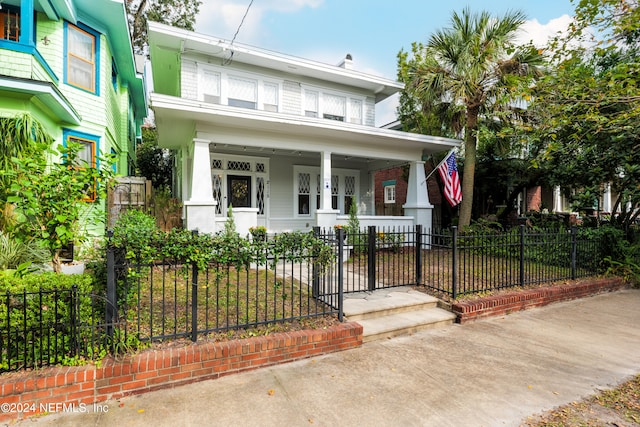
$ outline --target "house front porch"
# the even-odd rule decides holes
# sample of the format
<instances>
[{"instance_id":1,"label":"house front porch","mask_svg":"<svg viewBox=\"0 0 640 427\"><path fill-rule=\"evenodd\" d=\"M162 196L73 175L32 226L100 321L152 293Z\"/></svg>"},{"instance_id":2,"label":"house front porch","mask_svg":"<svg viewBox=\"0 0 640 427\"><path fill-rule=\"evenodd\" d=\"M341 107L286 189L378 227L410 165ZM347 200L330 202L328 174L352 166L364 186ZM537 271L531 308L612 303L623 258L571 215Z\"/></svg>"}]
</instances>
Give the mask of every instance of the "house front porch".
<instances>
[{"instance_id":1,"label":"house front porch","mask_svg":"<svg viewBox=\"0 0 640 427\"><path fill-rule=\"evenodd\" d=\"M460 141L316 118L293 116L200 102L153 93L151 97L160 137L159 145L176 150L177 170L173 191L184 203L184 222L187 228L210 234L222 230L231 206L237 231L242 235L248 233L250 227L263 226L270 232L309 230L314 226L327 227L347 222L350 206L355 201L362 224L374 221L378 225L421 225L430 229L432 205L427 194L422 158L426 155L456 147ZM410 166L407 201L403 207L405 217L375 217L374 175L377 170L406 164Z\"/></svg>"}]
</instances>

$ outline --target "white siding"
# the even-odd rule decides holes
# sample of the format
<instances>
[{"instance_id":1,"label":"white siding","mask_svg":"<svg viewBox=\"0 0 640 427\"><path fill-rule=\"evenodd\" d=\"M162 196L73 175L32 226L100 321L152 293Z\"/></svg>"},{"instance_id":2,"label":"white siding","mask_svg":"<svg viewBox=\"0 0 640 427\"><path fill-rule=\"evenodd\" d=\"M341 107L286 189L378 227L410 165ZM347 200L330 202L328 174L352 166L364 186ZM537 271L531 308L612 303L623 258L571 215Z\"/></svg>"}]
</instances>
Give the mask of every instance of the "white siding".
<instances>
[{"instance_id":1,"label":"white siding","mask_svg":"<svg viewBox=\"0 0 640 427\"><path fill-rule=\"evenodd\" d=\"M302 92L299 82L285 80L283 84L283 90L282 109L283 113L292 114L296 115L300 114L301 108L301 96Z\"/></svg>"},{"instance_id":2,"label":"white siding","mask_svg":"<svg viewBox=\"0 0 640 427\"><path fill-rule=\"evenodd\" d=\"M196 100L198 92L197 89L198 78L197 77L197 67L196 62L192 60L185 59L182 61L181 76L181 94L182 98L191 99Z\"/></svg>"}]
</instances>

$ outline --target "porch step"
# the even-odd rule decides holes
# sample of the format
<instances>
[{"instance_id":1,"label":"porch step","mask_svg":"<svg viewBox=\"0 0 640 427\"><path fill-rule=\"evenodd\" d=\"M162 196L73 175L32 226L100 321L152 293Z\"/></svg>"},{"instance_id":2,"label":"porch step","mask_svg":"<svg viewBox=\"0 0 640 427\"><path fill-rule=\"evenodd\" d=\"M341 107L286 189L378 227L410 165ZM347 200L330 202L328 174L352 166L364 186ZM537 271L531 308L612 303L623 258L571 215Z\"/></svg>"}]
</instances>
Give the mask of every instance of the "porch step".
<instances>
[{"instance_id":1,"label":"porch step","mask_svg":"<svg viewBox=\"0 0 640 427\"><path fill-rule=\"evenodd\" d=\"M349 321L355 321L363 325L363 341L367 342L380 339L410 334L420 330L452 324L455 319L455 314L438 307L438 299L407 287L400 287L345 295L344 306L344 312Z\"/></svg>"}]
</instances>

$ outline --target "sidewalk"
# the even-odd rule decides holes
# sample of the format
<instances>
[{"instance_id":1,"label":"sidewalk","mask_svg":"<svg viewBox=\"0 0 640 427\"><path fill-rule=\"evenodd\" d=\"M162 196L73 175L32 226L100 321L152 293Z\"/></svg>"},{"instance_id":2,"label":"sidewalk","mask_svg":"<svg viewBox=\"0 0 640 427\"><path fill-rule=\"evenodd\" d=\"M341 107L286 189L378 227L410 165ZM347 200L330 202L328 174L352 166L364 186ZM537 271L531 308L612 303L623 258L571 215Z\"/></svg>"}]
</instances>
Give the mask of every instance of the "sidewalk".
<instances>
[{"instance_id":1,"label":"sidewalk","mask_svg":"<svg viewBox=\"0 0 640 427\"><path fill-rule=\"evenodd\" d=\"M517 426L528 416L585 397L601 389L612 387L640 371L640 290L625 290L462 325L429 330L410 336L368 343L357 349L170 389L103 403L98 409L108 410L102 413L58 413L22 421L19 426L199 426L204 425L229 426Z\"/></svg>"}]
</instances>

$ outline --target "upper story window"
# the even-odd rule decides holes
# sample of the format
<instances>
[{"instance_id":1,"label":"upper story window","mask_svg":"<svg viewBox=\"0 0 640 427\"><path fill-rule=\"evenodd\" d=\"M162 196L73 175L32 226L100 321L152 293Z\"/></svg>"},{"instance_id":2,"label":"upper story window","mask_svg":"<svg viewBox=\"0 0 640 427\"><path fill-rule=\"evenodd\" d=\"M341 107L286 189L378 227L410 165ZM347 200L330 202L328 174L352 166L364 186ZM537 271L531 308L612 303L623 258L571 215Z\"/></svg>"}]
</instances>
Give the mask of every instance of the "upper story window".
<instances>
[{"instance_id":1,"label":"upper story window","mask_svg":"<svg viewBox=\"0 0 640 427\"><path fill-rule=\"evenodd\" d=\"M264 79L260 76L248 73L231 72L208 65L198 64L198 99L208 103L227 105L237 107L275 112L279 111L281 83Z\"/></svg>"},{"instance_id":2,"label":"upper story window","mask_svg":"<svg viewBox=\"0 0 640 427\"><path fill-rule=\"evenodd\" d=\"M303 111L305 116L310 117L321 117L325 119L359 124L363 124L363 118L364 98L354 97L347 94L342 94L323 91L309 88L305 88L303 98Z\"/></svg>"},{"instance_id":3,"label":"upper story window","mask_svg":"<svg viewBox=\"0 0 640 427\"><path fill-rule=\"evenodd\" d=\"M20 15L18 10L10 9L3 8L0 12L0 39L8 40L17 42L19 40L20 28Z\"/></svg>"},{"instance_id":4,"label":"upper story window","mask_svg":"<svg viewBox=\"0 0 640 427\"><path fill-rule=\"evenodd\" d=\"M97 81L96 74L97 66L98 38L97 34L70 24L66 22L66 79L66 83L92 93L97 93Z\"/></svg>"},{"instance_id":5,"label":"upper story window","mask_svg":"<svg viewBox=\"0 0 640 427\"><path fill-rule=\"evenodd\" d=\"M304 103L304 110L305 116L317 118L319 109L319 92L309 90L305 92Z\"/></svg>"},{"instance_id":6,"label":"upper story window","mask_svg":"<svg viewBox=\"0 0 640 427\"><path fill-rule=\"evenodd\" d=\"M346 97L329 94L323 94L323 118L332 120L341 121L345 122L346 112Z\"/></svg>"},{"instance_id":7,"label":"upper story window","mask_svg":"<svg viewBox=\"0 0 640 427\"><path fill-rule=\"evenodd\" d=\"M258 81L231 76L228 79L228 105L252 109L257 109L257 82Z\"/></svg>"}]
</instances>

